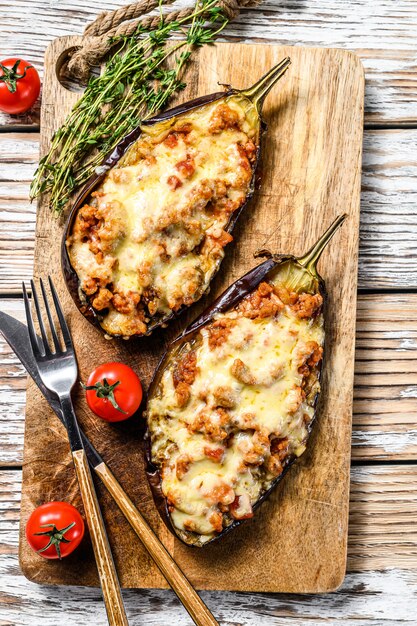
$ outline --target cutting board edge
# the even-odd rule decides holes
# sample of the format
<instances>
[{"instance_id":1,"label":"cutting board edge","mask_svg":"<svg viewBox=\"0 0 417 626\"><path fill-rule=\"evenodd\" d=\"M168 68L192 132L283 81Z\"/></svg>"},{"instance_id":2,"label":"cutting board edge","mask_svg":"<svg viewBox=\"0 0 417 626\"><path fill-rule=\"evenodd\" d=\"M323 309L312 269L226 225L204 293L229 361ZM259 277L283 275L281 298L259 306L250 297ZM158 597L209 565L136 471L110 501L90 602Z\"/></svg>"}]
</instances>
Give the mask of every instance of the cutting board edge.
<instances>
[{"instance_id":1,"label":"cutting board edge","mask_svg":"<svg viewBox=\"0 0 417 626\"><path fill-rule=\"evenodd\" d=\"M45 582L41 576L34 575L23 560L21 551L22 541L24 541L24 528L21 520L19 547L19 561L23 574L31 581L41 584ZM295 593L323 593L333 591L340 587L344 579L346 568L346 550L343 568L340 568L340 582L335 583L332 587L328 586L324 588L309 588L304 591L300 591L298 587ZM57 38L49 44L47 49L46 54L52 54L56 46L63 43L69 43L74 46L80 42L81 37L75 35ZM362 77L363 77L363 66L358 56L351 51L336 49L329 49L335 51L340 55L350 57L356 65L360 65ZM290 48L293 46L280 46L276 44L269 44L256 43L252 44L240 44L251 48L259 46L274 48ZM282 591L275 588L267 589L255 589L254 587L253 592L271 592ZM125 588L140 588L159 589L164 588L159 585L142 587L130 586ZM218 589L233 591L242 591L242 589L238 589L222 587L218 587ZM313 47L301 46L306 50L320 50L320 47ZM47 580L47 584L60 585L60 582ZM212 586L207 587L196 585L200 589L213 589ZM359 211L355 211L355 217L359 218ZM218 43L216 47L222 47L224 43ZM357 298L355 298L355 306L356 308ZM62 85L61 87L65 92L66 90ZM363 115L363 105L362 107L362 117Z\"/></svg>"},{"instance_id":2,"label":"cutting board edge","mask_svg":"<svg viewBox=\"0 0 417 626\"><path fill-rule=\"evenodd\" d=\"M312 46L296 46L257 42L253 43L239 42L239 45L249 48L260 47L280 48L289 49L300 48L307 51L324 50L336 53L340 56L350 58L356 67L360 69L364 92L365 80L365 69L362 61L357 52L341 48L334 47ZM67 51L80 46L83 40L82 35L65 35L67 36L58 37L49 42L45 49L45 67L50 55L56 66L61 59L65 59ZM233 42L216 42L210 45L212 48L219 47L228 47L236 44ZM68 91L58 80L61 90ZM58 54L54 52L56 47L59 49ZM70 44L65 47L62 45L66 43ZM362 118L364 115L364 111L362 111Z\"/></svg>"}]
</instances>

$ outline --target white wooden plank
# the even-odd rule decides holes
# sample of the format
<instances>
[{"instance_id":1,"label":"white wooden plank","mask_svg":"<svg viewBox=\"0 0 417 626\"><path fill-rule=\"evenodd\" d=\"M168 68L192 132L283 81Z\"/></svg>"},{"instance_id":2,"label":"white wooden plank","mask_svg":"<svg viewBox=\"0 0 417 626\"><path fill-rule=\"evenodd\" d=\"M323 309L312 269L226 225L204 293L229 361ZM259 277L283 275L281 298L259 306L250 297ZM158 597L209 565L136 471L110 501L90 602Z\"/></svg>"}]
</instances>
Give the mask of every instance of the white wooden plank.
<instances>
[{"instance_id":1,"label":"white wooden plank","mask_svg":"<svg viewBox=\"0 0 417 626\"><path fill-rule=\"evenodd\" d=\"M35 133L0 134L0 276L0 283L4 283L3 292L20 292L22 280L27 280L32 276L33 266L34 239L36 216L36 202L31 204L28 198L30 181L34 173L39 156L39 135Z\"/></svg>"},{"instance_id":2,"label":"white wooden plank","mask_svg":"<svg viewBox=\"0 0 417 626\"><path fill-rule=\"evenodd\" d=\"M415 318L417 307L417 294L400 296L396 295L360 296L358 302L357 328L356 371L354 392L352 457L358 461L372 459L417 459L417 322ZM24 370L4 340L0 336L0 402L4 408L0 416L0 466L17 466L22 465L26 377ZM0 299L0 309L23 321L24 317L23 304L20 299Z\"/></svg>"},{"instance_id":3,"label":"white wooden plank","mask_svg":"<svg viewBox=\"0 0 417 626\"><path fill-rule=\"evenodd\" d=\"M362 0L333 0L327 3L320 0L305 0L301 3L290 0L265 0L259 7L245 10L223 33L223 40L238 40L242 42L266 42L296 45L339 47L356 51L364 63L367 79L366 104L366 120L371 121L394 121L417 120L417 84L415 34L417 27L417 12L414 0L380 0L376 3ZM123 0L103 0L99 6L92 0L62 0L58 2L48 2L41 0L17 0L12 3L0 0L0 30L2 37L2 58L21 53L42 72L44 49L54 37L73 34L81 34L86 23L94 19L99 11L116 8L124 4ZM16 118L0 115L0 125L36 125L40 119L38 107L34 112ZM179 7L190 4L190 0L178 0L175 5Z\"/></svg>"},{"instance_id":4,"label":"white wooden plank","mask_svg":"<svg viewBox=\"0 0 417 626\"><path fill-rule=\"evenodd\" d=\"M354 459L375 458L386 459L417 458L417 323L415 313L417 306L417 294L387 294L383 295L360 295L358 299L357 314L354 399L353 414L353 442L352 455Z\"/></svg>"},{"instance_id":5,"label":"white wooden plank","mask_svg":"<svg viewBox=\"0 0 417 626\"><path fill-rule=\"evenodd\" d=\"M348 552L348 570L353 571L360 571L364 569L378 570L389 567L410 568L417 577L416 565L417 561L417 529L415 523L417 511L417 489L416 485L417 465L392 466L372 467L352 467Z\"/></svg>"},{"instance_id":6,"label":"white wooden plank","mask_svg":"<svg viewBox=\"0 0 417 626\"><path fill-rule=\"evenodd\" d=\"M364 137L364 148L361 205L360 249L359 266L359 287L368 288L404 288L417 286L417 268L415 260L417 255L417 130L386 130L384 131L366 131Z\"/></svg>"},{"instance_id":7,"label":"white wooden plank","mask_svg":"<svg viewBox=\"0 0 417 626\"><path fill-rule=\"evenodd\" d=\"M316 625L327 623L356 626L390 626L414 623L417 594L415 517L416 513L415 466L384 468L353 468L349 563L351 571L339 593L322 596L274 596L258 594L207 593L203 596L224 626L283 626L289 622ZM226 32L226 37L247 41L272 41L284 44L337 46L356 50L365 64L367 79L366 104L367 122L417 122L417 84L415 35L417 23L416 0L381 0L377 3L337 0L327 3L311 0L296 4L291 0L267 0L260 9L246 11ZM364 295L359 299L354 413L353 458L415 458L417 447L416 415L417 379L417 329L415 322L417 295L376 297ZM416 287L416 275L416 130L397 133L366 133L365 143L361 238L360 286L373 288ZM106 623L99 590L43 588L29 583L19 574L17 559L18 511L20 496L20 472L0 471L0 624L9 626ZM35 208L27 203L27 184L36 161L37 136L24 155L10 143L6 163L0 159L0 273L6 292L19 291L18 281L31 275ZM103 0L99 7L90 0L65 0L58 2L31 0L17 0L11 5L0 0L0 33L2 37L2 58L23 50L42 70L43 48L55 36L80 32L86 19L92 19L98 11L125 3ZM21 367L0 342L0 402L4 408L0 418L0 464L21 464L25 380ZM128 591L125 596L131 623L164 626L174 622L180 626L191 623L170 592ZM18 119L0 115L0 125L33 126L38 123L38 110ZM21 317L23 312L17 299L7 301L8 311Z\"/></svg>"},{"instance_id":8,"label":"white wooden plank","mask_svg":"<svg viewBox=\"0 0 417 626\"><path fill-rule=\"evenodd\" d=\"M417 130L369 130L365 132L364 145L361 210L361 233L359 267L359 288L381 289L417 287L417 202ZM0 293L17 293L21 291L21 281L29 279L32 273L36 204L27 200L30 181L36 166L38 155L38 135L30 133L0 133Z\"/></svg>"},{"instance_id":9,"label":"white wooden plank","mask_svg":"<svg viewBox=\"0 0 417 626\"><path fill-rule=\"evenodd\" d=\"M417 600L417 577L415 572L400 565L404 550L411 552L410 542L416 542L415 526L411 525L412 513L405 514L406 502L388 513L381 509L385 500L394 501L396 492L404 493L411 511L417 500L414 467L393 466L388 468L354 468L352 475L352 514L349 547L350 560L355 567L357 550L373 554L383 551L384 564L379 570L368 571L364 568L360 571L349 573L339 592L324 595L242 594L219 592L202 593L203 597L223 626L285 626L290 621L297 624L306 623L310 625L337 624L343 626L390 626L415 623L415 608ZM0 509L2 522L0 528L0 584L1 624L7 626L54 626L58 623L77 626L106 623L104 608L98 589L67 587L61 588L41 586L28 582L19 572L17 554L21 471L0 471ZM151 626L189 626L190 620L171 591L128 590L123 593L131 625L147 624ZM386 527L381 521L381 516L385 516ZM387 545L384 552L384 538Z\"/></svg>"},{"instance_id":10,"label":"white wooden plank","mask_svg":"<svg viewBox=\"0 0 417 626\"><path fill-rule=\"evenodd\" d=\"M0 466L10 466L21 465L23 461L23 448L24 426L26 394L26 373L23 367L0 333L0 404L2 408L0 415ZM22 322L25 320L23 301L19 299L12 299L6 300L0 299L0 310L6 312Z\"/></svg>"}]
</instances>

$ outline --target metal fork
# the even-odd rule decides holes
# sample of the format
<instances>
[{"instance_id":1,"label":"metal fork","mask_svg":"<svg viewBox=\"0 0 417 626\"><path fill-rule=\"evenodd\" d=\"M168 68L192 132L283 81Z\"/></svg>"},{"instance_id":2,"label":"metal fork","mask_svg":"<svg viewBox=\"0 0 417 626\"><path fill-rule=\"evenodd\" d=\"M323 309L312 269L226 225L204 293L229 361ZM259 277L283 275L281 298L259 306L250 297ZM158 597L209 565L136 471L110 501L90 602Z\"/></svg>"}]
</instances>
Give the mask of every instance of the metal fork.
<instances>
[{"instance_id":1,"label":"metal fork","mask_svg":"<svg viewBox=\"0 0 417 626\"><path fill-rule=\"evenodd\" d=\"M55 350L51 349L41 311L37 292L33 280L31 286L41 337L37 337L26 287L23 282L23 293L27 323L31 345L41 380L46 387L58 396L60 402L69 439L71 451L82 498L93 547L108 618L110 626L128 626L118 578L87 459L71 398L71 391L77 379L78 369L72 339L52 279L48 277L51 292L65 348L62 348L52 316L46 291L41 279L40 283L44 305Z\"/></svg>"}]
</instances>

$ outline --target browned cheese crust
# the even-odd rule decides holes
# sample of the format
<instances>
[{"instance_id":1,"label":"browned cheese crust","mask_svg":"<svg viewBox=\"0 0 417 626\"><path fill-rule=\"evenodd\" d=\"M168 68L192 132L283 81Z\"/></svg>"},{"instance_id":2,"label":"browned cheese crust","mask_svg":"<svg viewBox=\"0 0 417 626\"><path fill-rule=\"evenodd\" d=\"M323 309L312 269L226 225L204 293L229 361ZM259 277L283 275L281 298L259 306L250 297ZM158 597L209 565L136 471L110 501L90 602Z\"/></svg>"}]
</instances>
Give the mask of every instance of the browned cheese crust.
<instances>
[{"instance_id":1,"label":"browned cheese crust","mask_svg":"<svg viewBox=\"0 0 417 626\"><path fill-rule=\"evenodd\" d=\"M214 320L199 330L196 336L184 346L162 374L158 388L149 402L147 412L152 448L152 461L159 469L162 479L162 490L168 502L172 521L180 536L187 539L187 533L202 535L203 544L233 522L253 516L253 506L283 472L288 463L304 451L314 413L315 399L319 389L318 375L323 353L324 338L321 294L289 292L283 285L264 281L229 312L216 315Z\"/></svg>"},{"instance_id":2,"label":"browned cheese crust","mask_svg":"<svg viewBox=\"0 0 417 626\"><path fill-rule=\"evenodd\" d=\"M199 299L206 289L224 254L223 248L233 239L227 228L233 215L244 203L250 191L259 143L259 125L253 125L253 107L245 100L229 97L173 119L169 122L159 122L153 127L144 127L141 137L131 147L116 167L109 171L101 184L77 213L67 244L71 264L78 275L83 296L100 315L102 328L109 333L127 337L146 334L151 323L167 317Z\"/></svg>"}]
</instances>

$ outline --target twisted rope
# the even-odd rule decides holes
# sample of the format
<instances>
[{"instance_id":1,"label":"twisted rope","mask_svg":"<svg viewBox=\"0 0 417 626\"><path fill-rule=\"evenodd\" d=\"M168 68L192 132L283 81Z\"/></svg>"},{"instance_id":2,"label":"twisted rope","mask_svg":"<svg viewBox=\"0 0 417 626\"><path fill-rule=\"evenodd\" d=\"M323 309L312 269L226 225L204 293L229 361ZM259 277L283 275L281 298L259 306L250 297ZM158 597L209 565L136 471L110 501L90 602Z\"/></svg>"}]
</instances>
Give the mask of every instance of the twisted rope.
<instances>
[{"instance_id":1,"label":"twisted rope","mask_svg":"<svg viewBox=\"0 0 417 626\"><path fill-rule=\"evenodd\" d=\"M67 66L67 71L69 75L83 83L87 82L92 67L97 66L114 44L112 38L122 36L131 36L139 26L151 30L158 27L160 20L160 15L150 16L146 14L159 6L158 0L140 0L113 11L102 12L96 19L85 28L81 47L73 52ZM239 14L241 9L258 5L261 0L218 0L218 6L229 20L235 19ZM193 13L196 7L192 7L168 12L164 16L165 23L170 23L177 20L185 19ZM172 5L177 0L164 0L165 5Z\"/></svg>"},{"instance_id":2,"label":"twisted rope","mask_svg":"<svg viewBox=\"0 0 417 626\"><path fill-rule=\"evenodd\" d=\"M113 11L104 11L91 23L84 29L84 36L100 36L112 30L121 24L122 22L131 20L139 17L149 12L158 6L158 0L141 0L125 6ZM166 0L165 4L172 4L175 0Z\"/></svg>"}]
</instances>

